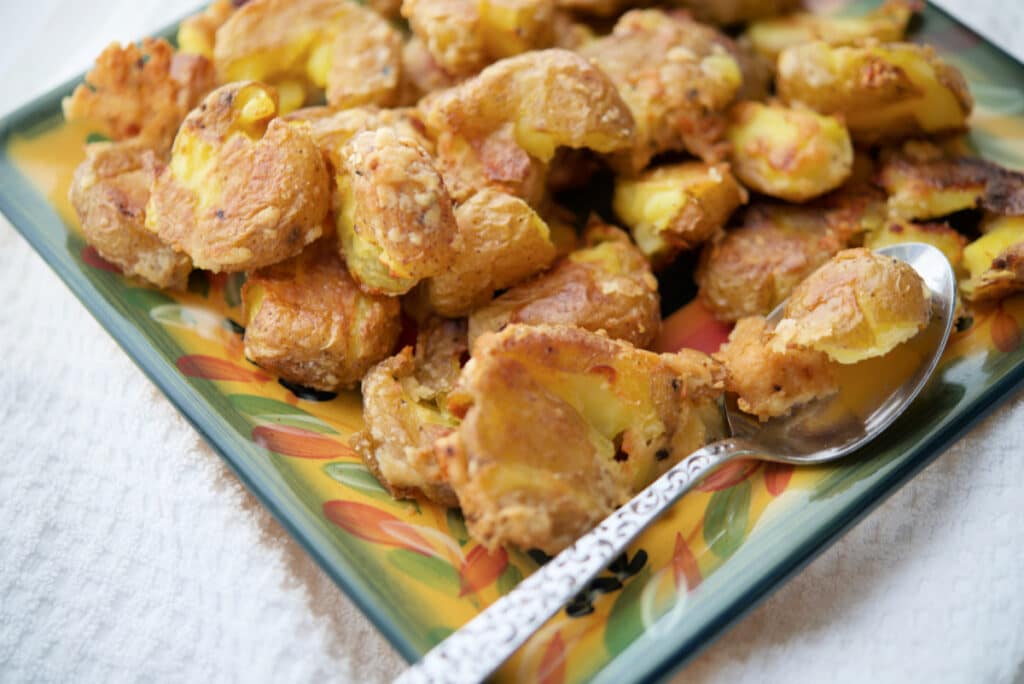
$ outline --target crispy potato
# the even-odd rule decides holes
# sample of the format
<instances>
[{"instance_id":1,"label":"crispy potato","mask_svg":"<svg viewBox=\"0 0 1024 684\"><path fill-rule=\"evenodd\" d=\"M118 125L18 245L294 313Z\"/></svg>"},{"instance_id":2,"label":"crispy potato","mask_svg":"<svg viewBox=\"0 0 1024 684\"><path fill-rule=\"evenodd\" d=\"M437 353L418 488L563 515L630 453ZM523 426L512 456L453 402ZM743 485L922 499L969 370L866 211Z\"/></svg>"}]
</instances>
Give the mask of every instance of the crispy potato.
<instances>
[{"instance_id":1,"label":"crispy potato","mask_svg":"<svg viewBox=\"0 0 1024 684\"><path fill-rule=\"evenodd\" d=\"M722 136L725 129L725 112L742 85L742 73L736 59L724 45L725 38L712 28L693 22L684 14L653 10L633 10L620 17L611 34L588 43L579 52L592 60L609 75L628 106L636 125L635 141L630 149L613 157L612 162L620 172L635 173L644 168L656 154L673 151L688 151L708 161L718 161L723 155Z\"/></svg>"},{"instance_id":2,"label":"crispy potato","mask_svg":"<svg viewBox=\"0 0 1024 684\"><path fill-rule=\"evenodd\" d=\"M704 354L691 350L660 356L576 327L511 325L503 331L480 336L455 390L449 395L448 406L462 421L456 433L437 441L437 458L460 502L471 535L489 549L505 543L521 548L538 548L552 555L561 550L689 453L721 434L721 416L715 401L721 390L721 367Z\"/></svg>"},{"instance_id":3,"label":"crispy potato","mask_svg":"<svg viewBox=\"0 0 1024 684\"><path fill-rule=\"evenodd\" d=\"M820 351L790 347L776 350L771 346L772 331L763 317L755 316L740 319L719 352L712 355L726 370L725 390L737 394L737 404L741 411L757 416L761 421L790 414L795 407L836 393L839 388L837 376L828 356Z\"/></svg>"},{"instance_id":4,"label":"crispy potato","mask_svg":"<svg viewBox=\"0 0 1024 684\"><path fill-rule=\"evenodd\" d=\"M306 249L299 256L252 273L241 290L246 329L244 339L246 356L255 363L289 381L322 390L332 391L355 385L371 367L391 353L400 333L400 305L396 299L364 294L350 277L330 242L320 241Z\"/></svg>"},{"instance_id":5,"label":"crispy potato","mask_svg":"<svg viewBox=\"0 0 1024 684\"><path fill-rule=\"evenodd\" d=\"M373 10L382 16L390 20L400 18L401 0L369 0L367 3Z\"/></svg>"},{"instance_id":6,"label":"crispy potato","mask_svg":"<svg viewBox=\"0 0 1024 684\"><path fill-rule=\"evenodd\" d=\"M344 166L336 177L339 209L337 216L337 227L343 253L350 273L366 292L398 295L406 293L421 280L445 273L456 259L456 239L458 232L450 198L439 174L426 151L413 140L400 137L389 127L359 133L349 141L343 152Z\"/></svg>"},{"instance_id":7,"label":"crispy potato","mask_svg":"<svg viewBox=\"0 0 1024 684\"><path fill-rule=\"evenodd\" d=\"M458 506L458 500L443 477L434 454L434 443L457 428L458 420L448 413L445 404L446 395L453 388L461 369L461 360L467 353L465 320L432 319L419 329L415 349L406 347L397 355L383 361L369 371L362 382L364 430L353 437L352 444L370 469L394 497L403 498L421 496L446 506Z\"/></svg>"},{"instance_id":8,"label":"crispy potato","mask_svg":"<svg viewBox=\"0 0 1024 684\"><path fill-rule=\"evenodd\" d=\"M556 47L575 51L596 38L596 34L593 28L588 25L576 20L574 13L561 8L565 0L556 2L557 6L552 17L554 40L552 47Z\"/></svg>"},{"instance_id":9,"label":"crispy potato","mask_svg":"<svg viewBox=\"0 0 1024 684\"><path fill-rule=\"evenodd\" d=\"M86 146L86 159L76 168L69 192L69 199L77 214L84 237L103 258L120 267L124 273L140 277L161 288L184 289L193 264L188 256L174 250L145 229L145 209L158 162L154 153L137 142L95 143Z\"/></svg>"},{"instance_id":10,"label":"crispy potato","mask_svg":"<svg viewBox=\"0 0 1024 684\"><path fill-rule=\"evenodd\" d=\"M721 321L734 321L746 316L766 315L787 297L796 285L849 243L854 236L881 226L885 218L884 194L867 188L842 190L808 204L799 206L770 203L754 203L746 211L742 225L728 231L704 247L696 274L702 300Z\"/></svg>"},{"instance_id":11,"label":"crispy potato","mask_svg":"<svg viewBox=\"0 0 1024 684\"><path fill-rule=\"evenodd\" d=\"M775 16L801 7L801 0L673 0L672 4L688 10L697 20L718 25L728 26Z\"/></svg>"},{"instance_id":12,"label":"crispy potato","mask_svg":"<svg viewBox=\"0 0 1024 684\"><path fill-rule=\"evenodd\" d=\"M656 281L643 254L631 243L625 233L616 229L612 232L603 231L596 243L573 252L555 264L552 269L528 281L514 286L485 306L472 313L469 318L469 337L471 345L482 333L500 330L512 323L573 325L592 331L603 331L611 338L624 340L640 348L648 348L660 331L660 301Z\"/></svg>"},{"instance_id":13,"label":"crispy potato","mask_svg":"<svg viewBox=\"0 0 1024 684\"><path fill-rule=\"evenodd\" d=\"M146 227L171 246L189 255L197 267L217 271L244 271L265 266L295 255L320 235L330 201L328 171L310 134L277 118L277 94L264 84L245 82L229 84L214 91L186 118L175 139L169 165L157 176L146 212Z\"/></svg>"},{"instance_id":14,"label":"crispy potato","mask_svg":"<svg viewBox=\"0 0 1024 684\"><path fill-rule=\"evenodd\" d=\"M100 54L93 69L86 75L84 84L78 86L62 103L64 116L68 121L84 119L94 122L103 134L114 140L136 138L155 149L164 150L171 145L178 127L191 109L215 86L214 66L203 56L177 53L164 39L145 39L140 47L133 44L122 46L114 42Z\"/></svg>"},{"instance_id":15,"label":"crispy potato","mask_svg":"<svg viewBox=\"0 0 1024 684\"><path fill-rule=\"evenodd\" d=\"M620 177L616 179L613 201L615 213L631 231L641 251L658 267L667 264L682 251L694 248L720 231L734 210L747 201L747 193L736 181L727 164L707 164L699 162L685 162L651 169L634 178Z\"/></svg>"},{"instance_id":16,"label":"crispy potato","mask_svg":"<svg viewBox=\"0 0 1024 684\"><path fill-rule=\"evenodd\" d=\"M328 104L340 108L369 104L388 106L397 104L401 74L402 37L398 30L375 12L349 0L252 0L232 15L217 31L214 58L221 81L259 80L274 85L281 91L281 111L286 113L314 100L325 90Z\"/></svg>"},{"instance_id":17,"label":"crispy potato","mask_svg":"<svg viewBox=\"0 0 1024 684\"><path fill-rule=\"evenodd\" d=\"M186 18L179 26L177 34L177 44L180 52L199 55L212 60L214 55L214 49L217 31L235 11L235 4L230 0L214 0L204 11Z\"/></svg>"},{"instance_id":18,"label":"crispy potato","mask_svg":"<svg viewBox=\"0 0 1024 684\"><path fill-rule=\"evenodd\" d=\"M436 138L436 165L453 200L463 203L479 190L489 188L522 198L532 206L538 206L543 200L546 190L547 170L542 162L532 157L517 143L513 124L506 124L492 132L468 137L447 131L441 131Z\"/></svg>"},{"instance_id":19,"label":"crispy potato","mask_svg":"<svg viewBox=\"0 0 1024 684\"><path fill-rule=\"evenodd\" d=\"M795 202L802 202L835 189L845 182L852 173L853 149L848 131L840 120L804 108L754 102L742 102L733 107L727 137L732 146L730 158L732 169L741 182L751 189L767 195Z\"/></svg>"},{"instance_id":20,"label":"crispy potato","mask_svg":"<svg viewBox=\"0 0 1024 684\"><path fill-rule=\"evenodd\" d=\"M907 143L899 150L891 150L883 154L882 165L878 173L878 182L889 195L889 213L893 218L907 220L921 220L941 217L961 210L981 207L993 213L1005 215L1024 215L1024 174L1005 169L991 162L979 158L947 155L938 147L929 143L913 141Z\"/></svg>"},{"instance_id":21,"label":"crispy potato","mask_svg":"<svg viewBox=\"0 0 1024 684\"><path fill-rule=\"evenodd\" d=\"M780 54L778 62L777 89L781 98L788 103L799 102L821 113L842 116L855 142L870 144L922 134L956 133L964 130L974 103L962 74L954 67L941 60L930 47L904 43L842 47L833 47L821 41L787 48Z\"/></svg>"},{"instance_id":22,"label":"crispy potato","mask_svg":"<svg viewBox=\"0 0 1024 684\"><path fill-rule=\"evenodd\" d=\"M562 11L568 13L577 13L602 18L611 18L620 14L624 11L638 5L647 4L636 0L557 0L557 7Z\"/></svg>"},{"instance_id":23,"label":"crispy potato","mask_svg":"<svg viewBox=\"0 0 1024 684\"><path fill-rule=\"evenodd\" d=\"M881 227L868 233L865 237L863 247L875 250L888 246L912 242L919 242L929 244L939 249L947 258L955 270L959 267L963 258L963 250L968 241L965 237L945 223L934 223L920 224L901 221L890 220Z\"/></svg>"},{"instance_id":24,"label":"crispy potato","mask_svg":"<svg viewBox=\"0 0 1024 684\"><path fill-rule=\"evenodd\" d=\"M556 248L551 241L548 226L522 199L486 188L455 209L458 236L455 260L448 270L426 281L423 294L430 309L445 317L465 316L474 309L490 301L495 290L507 288L548 267L556 257Z\"/></svg>"},{"instance_id":25,"label":"crispy potato","mask_svg":"<svg viewBox=\"0 0 1024 684\"><path fill-rule=\"evenodd\" d=\"M402 51L402 92L399 99L405 104L413 104L426 94L454 86L461 80L457 77L453 76L443 69L427 48L423 40L418 36L413 35L404 45Z\"/></svg>"},{"instance_id":26,"label":"crispy potato","mask_svg":"<svg viewBox=\"0 0 1024 684\"><path fill-rule=\"evenodd\" d=\"M970 278L961 282L960 289L965 298L972 300L983 300L999 298L1024 289L1024 216L999 218L985 225L986 233L964 249L964 263Z\"/></svg>"},{"instance_id":27,"label":"crispy potato","mask_svg":"<svg viewBox=\"0 0 1024 684\"><path fill-rule=\"evenodd\" d=\"M888 0L881 6L860 16L839 16L808 12L801 12L754 21L747 28L744 35L751 46L761 54L774 62L780 53L787 48L817 41L821 41L833 46L852 45L872 38L881 42L895 42L903 40L910 19L923 3L913 0Z\"/></svg>"},{"instance_id":28,"label":"crispy potato","mask_svg":"<svg viewBox=\"0 0 1024 684\"><path fill-rule=\"evenodd\" d=\"M839 363L848 364L883 355L918 334L930 321L931 301L927 284L908 263L861 248L842 251L817 270L795 288L786 305L783 318L776 326L771 344L774 351L782 351L793 345L823 352Z\"/></svg>"}]
</instances>

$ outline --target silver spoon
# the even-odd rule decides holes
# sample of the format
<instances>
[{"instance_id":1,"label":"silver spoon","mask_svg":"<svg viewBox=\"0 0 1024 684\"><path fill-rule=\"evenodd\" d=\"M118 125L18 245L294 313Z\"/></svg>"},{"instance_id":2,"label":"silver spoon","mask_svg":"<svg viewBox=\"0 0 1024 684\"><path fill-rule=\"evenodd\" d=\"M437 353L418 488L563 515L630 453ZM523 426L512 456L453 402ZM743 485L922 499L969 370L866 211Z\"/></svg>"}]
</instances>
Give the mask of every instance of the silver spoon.
<instances>
[{"instance_id":1,"label":"silver spoon","mask_svg":"<svg viewBox=\"0 0 1024 684\"><path fill-rule=\"evenodd\" d=\"M395 681L402 684L427 683L476 684L491 674L531 636L628 547L651 524L706 475L733 459L754 457L768 461L800 465L819 464L843 457L875 438L903 412L924 387L942 356L953 322L956 297L956 278L948 261L938 249L921 243L908 243L877 250L911 264L932 292L932 320L927 328L896 350L903 354L894 373L890 356L885 357L886 373L875 373L856 363L857 372L840 377L840 393L833 398L814 402L788 416L761 423L736 409L735 397L726 397L726 416L733 436L708 445L689 455L626 504L425 655ZM773 323L780 319L784 303L768 316ZM876 387L864 392L864 377Z\"/></svg>"}]
</instances>

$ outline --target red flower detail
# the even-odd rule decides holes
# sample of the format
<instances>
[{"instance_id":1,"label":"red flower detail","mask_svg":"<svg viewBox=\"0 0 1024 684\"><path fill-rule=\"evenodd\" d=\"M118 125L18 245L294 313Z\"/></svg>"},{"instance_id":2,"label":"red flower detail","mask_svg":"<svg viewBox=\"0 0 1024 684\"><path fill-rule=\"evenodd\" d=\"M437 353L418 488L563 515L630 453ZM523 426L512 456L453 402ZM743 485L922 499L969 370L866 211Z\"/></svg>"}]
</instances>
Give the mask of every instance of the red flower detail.
<instances>
[{"instance_id":1,"label":"red flower detail","mask_svg":"<svg viewBox=\"0 0 1024 684\"><path fill-rule=\"evenodd\" d=\"M106 260L90 245L85 245L81 251L81 257L84 263L95 268L119 274L123 272L118 266Z\"/></svg>"},{"instance_id":2,"label":"red flower detail","mask_svg":"<svg viewBox=\"0 0 1024 684\"><path fill-rule=\"evenodd\" d=\"M714 492L734 486L750 477L760 465L760 461L749 459L742 459L729 462L705 478L695 489L704 492Z\"/></svg>"},{"instance_id":3,"label":"red flower detail","mask_svg":"<svg viewBox=\"0 0 1024 684\"><path fill-rule=\"evenodd\" d=\"M256 426L251 433L253 442L271 451L287 456L310 459L321 459L354 458L356 455L350 446L326 436L306 429L284 425L274 424Z\"/></svg>"},{"instance_id":4,"label":"red flower detail","mask_svg":"<svg viewBox=\"0 0 1024 684\"><path fill-rule=\"evenodd\" d=\"M459 568L459 572L461 580L460 596L478 592L492 583L502 574L508 564L508 555L504 548L500 547L493 552L488 552L486 548L478 545L469 552Z\"/></svg>"},{"instance_id":5,"label":"red flower detail","mask_svg":"<svg viewBox=\"0 0 1024 684\"><path fill-rule=\"evenodd\" d=\"M559 630L554 635L546 647L537 670L537 679L540 684L563 684L565 677L565 647Z\"/></svg>"},{"instance_id":6,"label":"red flower detail","mask_svg":"<svg viewBox=\"0 0 1024 684\"><path fill-rule=\"evenodd\" d=\"M1021 333L1018 323L1015 318L1000 306L993 316L991 327L991 337L996 348L1002 352L1007 353L1015 351L1021 345Z\"/></svg>"},{"instance_id":7,"label":"red flower detail","mask_svg":"<svg viewBox=\"0 0 1024 684\"><path fill-rule=\"evenodd\" d=\"M727 339L732 326L718 321L699 299L695 299L663 320L661 331L652 348L660 353L677 351L682 348L696 349L708 353L715 353Z\"/></svg>"},{"instance_id":8,"label":"red flower detail","mask_svg":"<svg viewBox=\"0 0 1024 684\"><path fill-rule=\"evenodd\" d=\"M262 372L245 368L227 360L207 355L195 354L179 357L176 363L179 370L186 376L217 380L243 382L267 382L271 378Z\"/></svg>"},{"instance_id":9,"label":"red flower detail","mask_svg":"<svg viewBox=\"0 0 1024 684\"><path fill-rule=\"evenodd\" d=\"M765 467L765 472L764 474L766 486L770 494L775 497L781 495L786 489L796 468L791 464L773 463L768 463Z\"/></svg>"},{"instance_id":10,"label":"red flower detail","mask_svg":"<svg viewBox=\"0 0 1024 684\"><path fill-rule=\"evenodd\" d=\"M686 543L681 534L677 532L672 560L673 576L677 590L686 587L689 591L694 589L701 583L702 578L698 562Z\"/></svg>"},{"instance_id":11,"label":"red flower detail","mask_svg":"<svg viewBox=\"0 0 1024 684\"><path fill-rule=\"evenodd\" d=\"M356 537L374 543L402 548L424 555L429 555L424 551L431 548L428 542L393 515L369 505L350 501L334 500L324 503L323 510L325 517L331 522Z\"/></svg>"}]
</instances>

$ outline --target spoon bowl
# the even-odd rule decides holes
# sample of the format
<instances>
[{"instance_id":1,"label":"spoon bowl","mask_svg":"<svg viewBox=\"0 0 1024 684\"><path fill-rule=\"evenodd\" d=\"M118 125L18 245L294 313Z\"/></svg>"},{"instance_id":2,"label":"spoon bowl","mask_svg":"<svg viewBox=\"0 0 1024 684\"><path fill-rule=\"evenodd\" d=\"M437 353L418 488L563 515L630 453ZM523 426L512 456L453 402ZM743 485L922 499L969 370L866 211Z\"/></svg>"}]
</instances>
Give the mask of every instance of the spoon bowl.
<instances>
[{"instance_id":1,"label":"spoon bowl","mask_svg":"<svg viewBox=\"0 0 1024 684\"><path fill-rule=\"evenodd\" d=\"M626 549L636 537L706 475L735 458L754 458L798 465L818 464L843 457L877 437L906 409L925 386L943 355L953 322L956 303L956 279L948 260L937 248L918 242L882 248L877 252L905 261L922 277L931 294L932 317L923 331L885 356L839 369L840 391L831 398L808 403L788 416L762 422L737 410L735 395L725 397L725 412L732 436L708 445L690 454L597 526L424 656L395 681L399 682L445 682L463 684L482 682L540 627ZM768 315L770 323L781 318L785 302Z\"/></svg>"}]
</instances>

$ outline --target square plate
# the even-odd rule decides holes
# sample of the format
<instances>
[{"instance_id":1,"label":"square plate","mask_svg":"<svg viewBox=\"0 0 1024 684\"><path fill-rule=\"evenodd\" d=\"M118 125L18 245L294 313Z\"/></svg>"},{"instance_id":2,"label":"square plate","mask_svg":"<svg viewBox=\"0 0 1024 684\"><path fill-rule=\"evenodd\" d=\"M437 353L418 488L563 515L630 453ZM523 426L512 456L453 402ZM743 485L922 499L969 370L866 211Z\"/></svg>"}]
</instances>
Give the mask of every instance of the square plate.
<instances>
[{"instance_id":1,"label":"square plate","mask_svg":"<svg viewBox=\"0 0 1024 684\"><path fill-rule=\"evenodd\" d=\"M113 337L221 455L243 481L408 660L414 660L535 569L538 558L515 551L488 553L469 538L459 510L391 499L345 442L361 424L359 394L345 392L333 398L292 391L245 360L238 323L240 277L193 273L187 294L164 294L122 276L83 242L66 196L73 169L82 158L88 127L63 122L59 104L80 78L23 107L0 122L0 208ZM804 468L737 462L713 475L654 526L582 597L551 621L504 667L499 677L512 681L646 680L661 677L676 668L923 467L1024 380L1024 349L1021 344L1024 296L974 310L971 326L955 334L937 375L912 408L877 442L837 466ZM964 71L977 102L967 143L979 154L1012 168L1024 168L1024 68L937 9L928 6L912 35ZM723 332L698 305L690 304L671 319L678 339L713 343ZM861 13L875 3L854 2L843 11Z\"/></svg>"}]
</instances>

